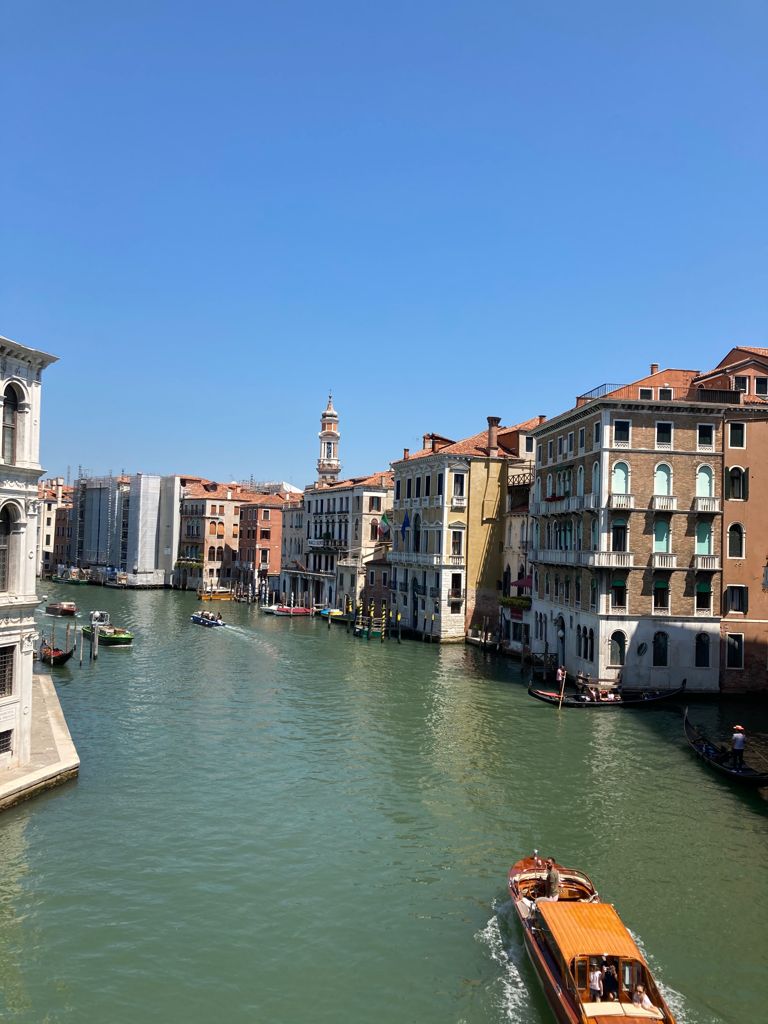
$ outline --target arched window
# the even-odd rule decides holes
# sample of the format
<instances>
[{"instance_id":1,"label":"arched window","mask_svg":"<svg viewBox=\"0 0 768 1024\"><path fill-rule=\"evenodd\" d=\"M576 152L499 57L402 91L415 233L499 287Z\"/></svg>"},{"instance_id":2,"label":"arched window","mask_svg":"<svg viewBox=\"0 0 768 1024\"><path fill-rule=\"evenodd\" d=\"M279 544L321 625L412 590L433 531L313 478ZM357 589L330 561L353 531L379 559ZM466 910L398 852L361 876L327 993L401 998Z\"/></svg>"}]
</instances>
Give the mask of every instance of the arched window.
<instances>
[{"instance_id":1,"label":"arched window","mask_svg":"<svg viewBox=\"0 0 768 1024\"><path fill-rule=\"evenodd\" d=\"M654 495L667 496L672 495L672 469L668 464L662 463L657 465L654 474Z\"/></svg>"},{"instance_id":2,"label":"arched window","mask_svg":"<svg viewBox=\"0 0 768 1024\"><path fill-rule=\"evenodd\" d=\"M581 577L577 575L575 579L574 586L574 599L577 607L580 606L581 600Z\"/></svg>"},{"instance_id":3,"label":"arched window","mask_svg":"<svg viewBox=\"0 0 768 1024\"><path fill-rule=\"evenodd\" d=\"M666 667L668 664L668 633L659 631L654 634L653 639L653 667Z\"/></svg>"},{"instance_id":4,"label":"arched window","mask_svg":"<svg viewBox=\"0 0 768 1024\"><path fill-rule=\"evenodd\" d=\"M421 548L421 518L419 514L414 517L413 528L413 544L412 551L416 552L420 552Z\"/></svg>"},{"instance_id":5,"label":"arched window","mask_svg":"<svg viewBox=\"0 0 768 1024\"><path fill-rule=\"evenodd\" d=\"M590 582L590 610L596 610L597 606L597 582L593 578Z\"/></svg>"},{"instance_id":6,"label":"arched window","mask_svg":"<svg viewBox=\"0 0 768 1024\"><path fill-rule=\"evenodd\" d=\"M742 559L745 555L745 539L744 528L739 524L732 524L728 530L728 557Z\"/></svg>"},{"instance_id":7,"label":"arched window","mask_svg":"<svg viewBox=\"0 0 768 1024\"><path fill-rule=\"evenodd\" d=\"M613 468L611 484L611 491L615 494L629 494L629 465L625 462L617 462Z\"/></svg>"},{"instance_id":8,"label":"arched window","mask_svg":"<svg viewBox=\"0 0 768 1024\"><path fill-rule=\"evenodd\" d=\"M599 547L599 527L597 518L593 516L591 523L590 532L591 550L597 551Z\"/></svg>"},{"instance_id":9,"label":"arched window","mask_svg":"<svg viewBox=\"0 0 768 1024\"><path fill-rule=\"evenodd\" d=\"M2 454L3 462L7 464L15 464L16 460L18 413L19 400L17 390L10 384L5 388L2 418Z\"/></svg>"},{"instance_id":10,"label":"arched window","mask_svg":"<svg viewBox=\"0 0 768 1024\"><path fill-rule=\"evenodd\" d=\"M726 497L733 500L746 500L747 496L747 473L740 467L732 467L727 470L726 485Z\"/></svg>"},{"instance_id":11,"label":"arched window","mask_svg":"<svg viewBox=\"0 0 768 1024\"><path fill-rule=\"evenodd\" d=\"M588 652L587 656L589 661L592 662L594 661L594 633L593 629L590 629L588 635Z\"/></svg>"},{"instance_id":12,"label":"arched window","mask_svg":"<svg viewBox=\"0 0 768 1024\"><path fill-rule=\"evenodd\" d=\"M545 577L545 596L548 597L550 596L550 574L546 572Z\"/></svg>"},{"instance_id":13,"label":"arched window","mask_svg":"<svg viewBox=\"0 0 768 1024\"><path fill-rule=\"evenodd\" d=\"M597 461L593 463L592 474L592 493L598 498L600 494L600 465Z\"/></svg>"},{"instance_id":14,"label":"arched window","mask_svg":"<svg viewBox=\"0 0 768 1024\"><path fill-rule=\"evenodd\" d=\"M546 481L546 496L550 498L553 494L553 478L551 473L548 473Z\"/></svg>"},{"instance_id":15,"label":"arched window","mask_svg":"<svg viewBox=\"0 0 768 1024\"><path fill-rule=\"evenodd\" d=\"M216 523L212 521L211 521L209 525L209 535L215 537L216 535Z\"/></svg>"},{"instance_id":16,"label":"arched window","mask_svg":"<svg viewBox=\"0 0 768 1024\"><path fill-rule=\"evenodd\" d=\"M696 555L712 555L712 528L711 523L703 521L696 524Z\"/></svg>"},{"instance_id":17,"label":"arched window","mask_svg":"<svg viewBox=\"0 0 768 1024\"><path fill-rule=\"evenodd\" d=\"M216 550L216 561L222 561L224 557L224 551L223 547L219 546Z\"/></svg>"},{"instance_id":18,"label":"arched window","mask_svg":"<svg viewBox=\"0 0 768 1024\"><path fill-rule=\"evenodd\" d=\"M704 633L698 633L695 639L695 667L707 668L710 667L710 645L709 636Z\"/></svg>"},{"instance_id":19,"label":"arched window","mask_svg":"<svg viewBox=\"0 0 768 1024\"><path fill-rule=\"evenodd\" d=\"M376 518L372 518L370 525L370 540L375 542L378 538L378 521Z\"/></svg>"},{"instance_id":20,"label":"arched window","mask_svg":"<svg viewBox=\"0 0 768 1024\"><path fill-rule=\"evenodd\" d=\"M210 546L208 550L208 561L214 561L215 559L215 548L214 546Z\"/></svg>"},{"instance_id":21,"label":"arched window","mask_svg":"<svg viewBox=\"0 0 768 1024\"><path fill-rule=\"evenodd\" d=\"M535 489L535 498L536 502L541 502L541 477L537 476L536 480Z\"/></svg>"},{"instance_id":22,"label":"arched window","mask_svg":"<svg viewBox=\"0 0 768 1024\"><path fill-rule=\"evenodd\" d=\"M6 506L0 513L0 592L7 592L9 588L10 544L12 524L10 515Z\"/></svg>"},{"instance_id":23,"label":"arched window","mask_svg":"<svg viewBox=\"0 0 768 1024\"><path fill-rule=\"evenodd\" d=\"M577 626L577 655L580 659L582 656L582 630L581 626Z\"/></svg>"},{"instance_id":24,"label":"arched window","mask_svg":"<svg viewBox=\"0 0 768 1024\"><path fill-rule=\"evenodd\" d=\"M584 493L584 469L583 465L579 465L577 472L577 496L582 496Z\"/></svg>"},{"instance_id":25,"label":"arched window","mask_svg":"<svg viewBox=\"0 0 768 1024\"><path fill-rule=\"evenodd\" d=\"M654 523L654 551L660 553L668 553L670 550L670 541L671 533L669 520L664 518L657 518Z\"/></svg>"},{"instance_id":26,"label":"arched window","mask_svg":"<svg viewBox=\"0 0 768 1024\"><path fill-rule=\"evenodd\" d=\"M217 538L223 538L225 535L225 527L223 523L219 522L216 527L216 534Z\"/></svg>"},{"instance_id":27,"label":"arched window","mask_svg":"<svg viewBox=\"0 0 768 1024\"><path fill-rule=\"evenodd\" d=\"M713 471L711 467L707 465L702 465L697 468L696 481L696 497L714 497L714 480Z\"/></svg>"},{"instance_id":28,"label":"arched window","mask_svg":"<svg viewBox=\"0 0 768 1024\"><path fill-rule=\"evenodd\" d=\"M611 635L610 644L609 665L616 667L620 667L624 665L626 648L626 637L624 633L620 631L616 631Z\"/></svg>"}]
</instances>

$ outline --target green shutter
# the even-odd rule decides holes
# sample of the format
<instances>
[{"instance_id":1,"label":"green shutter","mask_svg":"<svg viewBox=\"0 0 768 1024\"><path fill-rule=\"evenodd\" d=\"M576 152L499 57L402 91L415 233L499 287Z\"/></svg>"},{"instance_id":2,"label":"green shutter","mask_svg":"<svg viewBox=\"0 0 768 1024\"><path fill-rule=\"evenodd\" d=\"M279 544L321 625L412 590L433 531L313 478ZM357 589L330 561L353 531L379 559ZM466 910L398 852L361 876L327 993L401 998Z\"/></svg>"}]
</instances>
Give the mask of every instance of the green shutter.
<instances>
[{"instance_id":1,"label":"green shutter","mask_svg":"<svg viewBox=\"0 0 768 1024\"><path fill-rule=\"evenodd\" d=\"M665 580L654 580L654 589L669 589L669 581Z\"/></svg>"},{"instance_id":2,"label":"green shutter","mask_svg":"<svg viewBox=\"0 0 768 1024\"><path fill-rule=\"evenodd\" d=\"M744 500L747 500L749 496L749 471L746 467L743 472L743 482L742 486L743 492L742 496Z\"/></svg>"},{"instance_id":3,"label":"green shutter","mask_svg":"<svg viewBox=\"0 0 768 1024\"><path fill-rule=\"evenodd\" d=\"M701 582L696 584L696 591L700 593L711 593L711 585L706 582Z\"/></svg>"},{"instance_id":4,"label":"green shutter","mask_svg":"<svg viewBox=\"0 0 768 1024\"><path fill-rule=\"evenodd\" d=\"M730 475L730 469L726 466L724 469L723 490L724 498L729 500L731 496Z\"/></svg>"}]
</instances>

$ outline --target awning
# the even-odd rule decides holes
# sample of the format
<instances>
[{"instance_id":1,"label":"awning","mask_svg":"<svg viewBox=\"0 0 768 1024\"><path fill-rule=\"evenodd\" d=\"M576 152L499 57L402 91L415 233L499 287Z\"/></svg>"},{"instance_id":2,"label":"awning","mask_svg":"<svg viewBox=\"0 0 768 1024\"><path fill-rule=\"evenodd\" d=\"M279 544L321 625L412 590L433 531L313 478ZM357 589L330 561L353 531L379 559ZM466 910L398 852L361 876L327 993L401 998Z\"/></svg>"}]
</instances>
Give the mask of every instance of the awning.
<instances>
[{"instance_id":1,"label":"awning","mask_svg":"<svg viewBox=\"0 0 768 1024\"><path fill-rule=\"evenodd\" d=\"M696 591L699 593L704 593L708 594L711 593L711 584L707 582L701 582L696 584Z\"/></svg>"},{"instance_id":2,"label":"awning","mask_svg":"<svg viewBox=\"0 0 768 1024\"><path fill-rule=\"evenodd\" d=\"M669 580L654 580L654 589L669 589Z\"/></svg>"},{"instance_id":3,"label":"awning","mask_svg":"<svg viewBox=\"0 0 768 1024\"><path fill-rule=\"evenodd\" d=\"M510 586L518 588L529 589L532 585L532 576L528 574L528 576L518 579L511 581Z\"/></svg>"}]
</instances>

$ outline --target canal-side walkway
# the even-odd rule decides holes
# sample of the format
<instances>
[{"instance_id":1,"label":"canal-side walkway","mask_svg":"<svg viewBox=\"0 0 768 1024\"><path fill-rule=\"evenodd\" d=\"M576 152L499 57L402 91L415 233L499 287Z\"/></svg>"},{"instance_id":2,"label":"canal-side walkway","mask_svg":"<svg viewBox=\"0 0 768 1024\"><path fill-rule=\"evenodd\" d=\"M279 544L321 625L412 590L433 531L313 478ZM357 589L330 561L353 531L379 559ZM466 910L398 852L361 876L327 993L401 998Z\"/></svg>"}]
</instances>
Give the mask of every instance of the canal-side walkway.
<instances>
[{"instance_id":1,"label":"canal-side walkway","mask_svg":"<svg viewBox=\"0 0 768 1024\"><path fill-rule=\"evenodd\" d=\"M48 789L75 777L78 773L80 761L71 737L51 677L46 675L35 674L33 678L32 695L31 759L28 764L14 768L0 774L0 812Z\"/></svg>"}]
</instances>

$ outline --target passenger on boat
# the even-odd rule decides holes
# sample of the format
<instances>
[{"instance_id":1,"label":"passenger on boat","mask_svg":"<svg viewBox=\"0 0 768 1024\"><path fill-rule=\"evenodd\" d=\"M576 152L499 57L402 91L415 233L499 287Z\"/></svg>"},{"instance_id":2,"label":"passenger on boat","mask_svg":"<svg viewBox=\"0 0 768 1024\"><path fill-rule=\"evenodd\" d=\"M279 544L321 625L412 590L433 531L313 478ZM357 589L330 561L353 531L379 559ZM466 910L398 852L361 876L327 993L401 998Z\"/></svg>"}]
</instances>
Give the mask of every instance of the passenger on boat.
<instances>
[{"instance_id":1,"label":"passenger on boat","mask_svg":"<svg viewBox=\"0 0 768 1024\"><path fill-rule=\"evenodd\" d=\"M552 858L547 858L545 864L547 871L545 879L545 891L543 896L539 897L539 901L549 901L553 902L558 900L559 896L560 880L560 876Z\"/></svg>"},{"instance_id":2,"label":"passenger on boat","mask_svg":"<svg viewBox=\"0 0 768 1024\"><path fill-rule=\"evenodd\" d=\"M635 989L632 996L632 1003L644 1009L649 1010L654 1008L652 1003L646 992L643 985L639 984Z\"/></svg>"},{"instance_id":3,"label":"passenger on boat","mask_svg":"<svg viewBox=\"0 0 768 1024\"><path fill-rule=\"evenodd\" d=\"M603 975L597 962L593 961L590 966L589 979L589 993L591 1002L597 1002L601 1001L603 990Z\"/></svg>"},{"instance_id":4,"label":"passenger on boat","mask_svg":"<svg viewBox=\"0 0 768 1024\"><path fill-rule=\"evenodd\" d=\"M606 999L610 1001L616 1001L618 998L618 979L616 967L613 962L608 961L604 967L603 976L603 994Z\"/></svg>"},{"instance_id":5,"label":"passenger on boat","mask_svg":"<svg viewBox=\"0 0 768 1024\"><path fill-rule=\"evenodd\" d=\"M733 725L732 746L731 751L733 768L736 770L743 770L744 752L746 739L744 727L740 725Z\"/></svg>"}]
</instances>

